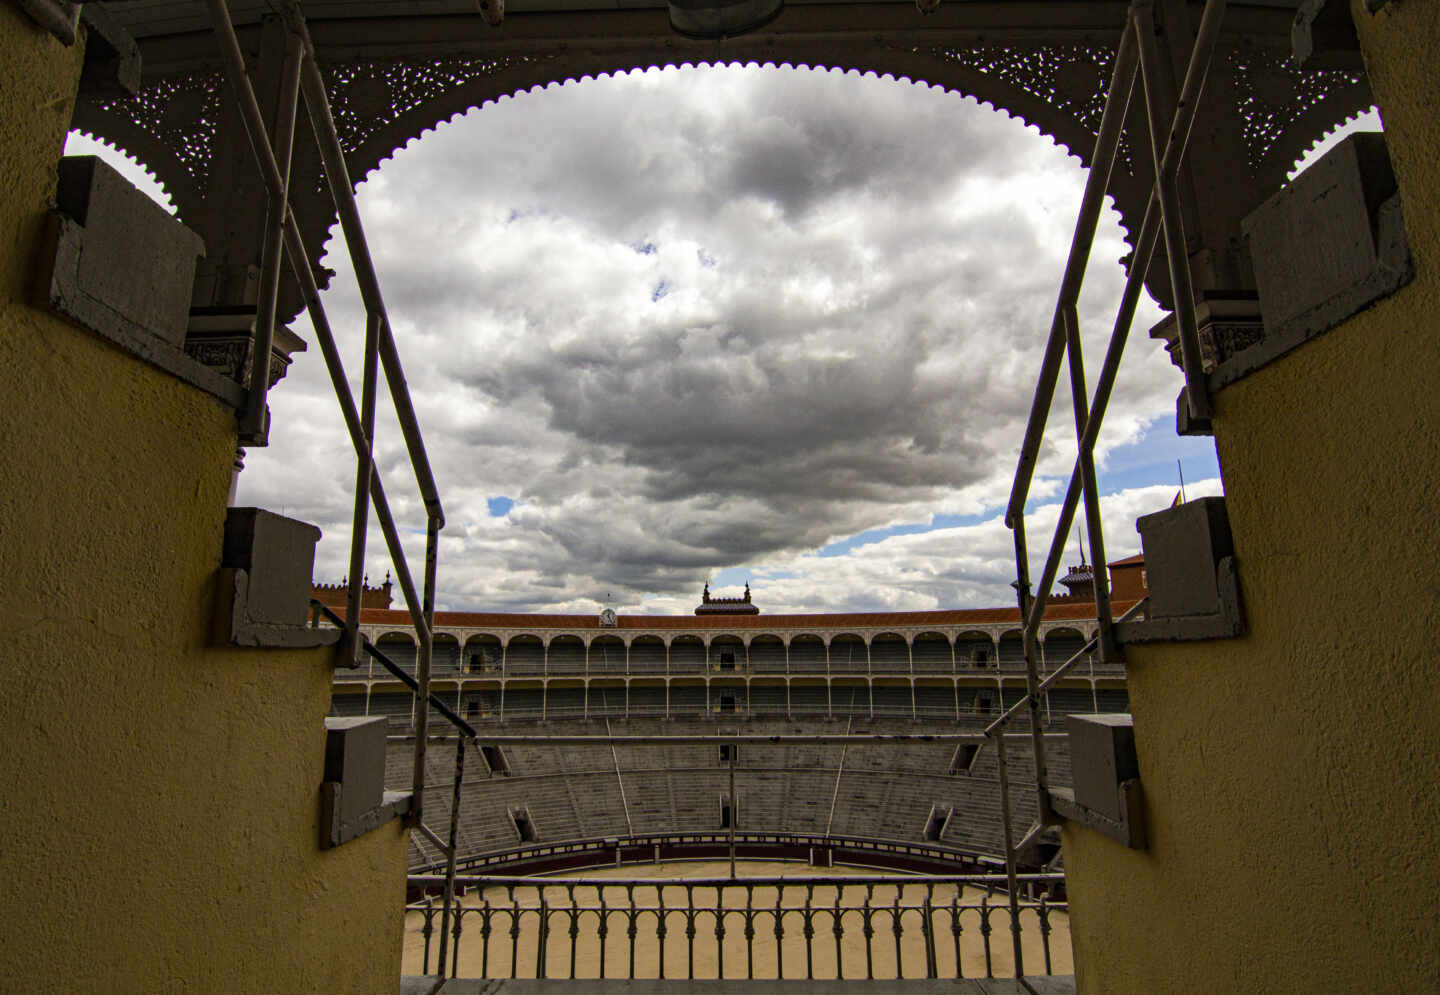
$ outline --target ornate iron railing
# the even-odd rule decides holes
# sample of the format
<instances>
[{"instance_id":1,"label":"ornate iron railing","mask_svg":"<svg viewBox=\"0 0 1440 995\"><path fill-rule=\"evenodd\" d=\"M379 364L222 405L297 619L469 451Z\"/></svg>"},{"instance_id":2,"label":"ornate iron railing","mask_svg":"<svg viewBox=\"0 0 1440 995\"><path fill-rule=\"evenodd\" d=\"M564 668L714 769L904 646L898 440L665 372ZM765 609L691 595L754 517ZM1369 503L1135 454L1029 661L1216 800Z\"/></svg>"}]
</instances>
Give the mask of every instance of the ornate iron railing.
<instances>
[{"instance_id":1,"label":"ornate iron railing","mask_svg":"<svg viewBox=\"0 0 1440 995\"><path fill-rule=\"evenodd\" d=\"M992 904L993 889L1007 885L1005 876L798 875L790 877L656 879L610 878L457 877L454 884L473 890L450 918L449 964L434 963L436 971L453 977L566 978L874 979L992 977L1016 969L1004 945L991 945L997 928L1042 957L1046 973L1070 973L1067 905L1045 897ZM407 906L407 931L421 940L410 967L428 975L432 967L431 949L441 911L428 896ZM1018 881L1040 889L1064 882L1061 874L1020 875ZM441 877L412 877L415 889L441 885ZM1052 937L1061 924L1063 945Z\"/></svg>"}]
</instances>

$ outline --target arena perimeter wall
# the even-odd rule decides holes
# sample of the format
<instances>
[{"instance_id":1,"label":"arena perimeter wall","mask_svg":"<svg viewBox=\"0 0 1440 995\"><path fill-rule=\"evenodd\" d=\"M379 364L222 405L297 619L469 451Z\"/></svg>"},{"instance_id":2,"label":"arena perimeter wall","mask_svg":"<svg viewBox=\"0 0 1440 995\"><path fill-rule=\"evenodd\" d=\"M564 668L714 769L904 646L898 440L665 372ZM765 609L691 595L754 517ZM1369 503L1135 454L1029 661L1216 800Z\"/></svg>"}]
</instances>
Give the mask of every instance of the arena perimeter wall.
<instances>
[{"instance_id":1,"label":"arena perimeter wall","mask_svg":"<svg viewBox=\"0 0 1440 995\"><path fill-rule=\"evenodd\" d=\"M319 791L332 672L327 651L213 650L207 637L237 430L234 415L199 391L128 356L77 326L30 306L28 288L42 221L54 198L56 170L77 89L83 46L64 48L10 3L0 3L0 562L0 617L5 623L4 693L0 695L0 752L6 773L0 803L0 991L394 992L400 972L407 840L397 821L331 852L319 850Z\"/></svg>"},{"instance_id":2,"label":"arena perimeter wall","mask_svg":"<svg viewBox=\"0 0 1440 995\"><path fill-rule=\"evenodd\" d=\"M1433 843L1440 816L1437 643L1440 480L1440 101L1440 3L1393 0L1374 16L1353 0L1354 14L1400 187L1416 276L1413 284L1218 395L1215 428L1250 632L1239 640L1129 648L1130 693L1151 847L1137 853L1084 828L1066 827L1064 840L1078 981L1081 993L1440 991L1440 852Z\"/></svg>"}]
</instances>

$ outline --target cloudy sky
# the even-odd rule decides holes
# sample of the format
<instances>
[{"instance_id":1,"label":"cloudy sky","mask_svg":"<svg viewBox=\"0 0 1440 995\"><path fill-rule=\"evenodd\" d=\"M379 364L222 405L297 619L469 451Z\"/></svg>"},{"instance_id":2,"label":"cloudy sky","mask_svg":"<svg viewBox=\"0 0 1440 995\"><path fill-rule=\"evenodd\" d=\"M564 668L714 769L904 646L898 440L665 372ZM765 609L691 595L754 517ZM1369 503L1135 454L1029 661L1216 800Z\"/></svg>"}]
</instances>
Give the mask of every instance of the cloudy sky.
<instances>
[{"instance_id":1,"label":"cloudy sky","mask_svg":"<svg viewBox=\"0 0 1440 995\"><path fill-rule=\"evenodd\" d=\"M451 609L689 612L707 579L716 593L737 593L747 578L763 611L918 609L1009 604L1015 574L1010 535L1001 521L1084 177L1077 160L1033 130L968 99L920 86L838 73L734 68L654 71L525 93L443 125L398 153L359 187L359 203L445 506L438 604ZM1144 333L1161 315L1145 302L1099 447L1110 559L1139 551L1133 518L1171 502L1181 458L1189 495L1220 492L1213 444L1174 436L1173 413L1181 376ZM272 446L249 452L238 499L320 525L317 580L340 581L348 563L353 456L317 349L311 347L272 395ZM1080 308L1093 377L1123 281L1120 228L1106 212ZM1047 543L1075 447L1067 390L1062 390L1031 505L1032 545ZM418 574L425 522L395 423L382 396L378 458ZM350 268L337 239L326 262L339 273L325 300L358 395L363 319ZM371 529L370 580L387 570L382 536Z\"/></svg>"}]
</instances>

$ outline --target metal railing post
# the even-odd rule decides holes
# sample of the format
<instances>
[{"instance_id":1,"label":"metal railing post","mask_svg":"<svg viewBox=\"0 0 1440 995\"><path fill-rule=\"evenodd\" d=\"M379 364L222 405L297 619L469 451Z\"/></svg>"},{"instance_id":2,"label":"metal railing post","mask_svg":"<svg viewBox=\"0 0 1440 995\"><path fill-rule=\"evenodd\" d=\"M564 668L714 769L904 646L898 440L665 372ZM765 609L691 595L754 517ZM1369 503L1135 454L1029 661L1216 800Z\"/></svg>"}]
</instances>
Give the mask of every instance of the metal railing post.
<instances>
[{"instance_id":1,"label":"metal railing post","mask_svg":"<svg viewBox=\"0 0 1440 995\"><path fill-rule=\"evenodd\" d=\"M1015 859L1014 838L1010 806L1007 753L1003 737L998 737L996 741L1004 847L1006 866L1006 883L1011 918L1015 977L1023 977L1023 951L1018 922L1018 879ZM987 937L987 965L989 950Z\"/></svg>"},{"instance_id":2,"label":"metal railing post","mask_svg":"<svg viewBox=\"0 0 1440 995\"><path fill-rule=\"evenodd\" d=\"M1192 414L1199 419L1208 419L1213 414L1202 361L1189 258L1176 183L1181 156L1170 157L1164 153L1174 142L1188 104L1193 118L1193 106L1203 89L1227 0L1207 0L1180 97L1177 101L1175 117L1167 128L1164 118L1164 89L1151 0L1139 0L1133 8L1132 23L1139 42L1139 57L1149 129L1150 150L1166 245L1168 269L1186 382L1186 400ZM1188 122L1183 130L1188 137Z\"/></svg>"},{"instance_id":3,"label":"metal railing post","mask_svg":"<svg viewBox=\"0 0 1440 995\"><path fill-rule=\"evenodd\" d=\"M450 822L442 912L442 921L438 962L441 976L445 976L448 925L454 900L458 835L458 821L463 777L465 741L464 737L456 737L455 770ZM456 953L458 959L458 941Z\"/></svg>"},{"instance_id":4,"label":"metal railing post","mask_svg":"<svg viewBox=\"0 0 1440 995\"><path fill-rule=\"evenodd\" d=\"M251 367L245 406L240 416L239 439L242 445L266 445L268 441L268 423L267 402L271 353L277 316L277 300L283 253L284 227L289 208L288 197L294 142L299 80L303 51L300 38L292 31L287 31L285 60L282 71L272 141L280 177L279 187L268 184L267 213L263 241L254 338L251 353Z\"/></svg>"},{"instance_id":5,"label":"metal railing post","mask_svg":"<svg viewBox=\"0 0 1440 995\"><path fill-rule=\"evenodd\" d=\"M1058 300L1022 446L1005 522L1013 530L1023 514L1057 380L1065 343L1060 306L1078 298L1116 156L1137 68L1134 25L1127 24L1120 38L1106 104L1100 124Z\"/></svg>"},{"instance_id":6,"label":"metal railing post","mask_svg":"<svg viewBox=\"0 0 1440 995\"><path fill-rule=\"evenodd\" d=\"M416 680L418 685L416 696L419 706L416 718L410 819L413 824L420 824L423 818L426 757L428 739L430 686L433 657L434 630L433 623L435 602L439 523L432 515L427 522L424 586L422 609L426 624L424 632L417 632L419 643ZM461 704L457 699L457 711Z\"/></svg>"},{"instance_id":7,"label":"metal railing post","mask_svg":"<svg viewBox=\"0 0 1440 995\"><path fill-rule=\"evenodd\" d=\"M383 320L380 314L371 310L367 315L362 371L362 385L360 411L360 429L364 445L357 455L356 478L352 525L349 586L345 624L345 635L341 650L344 666L353 668L359 665L361 651L358 628L361 615L365 552L370 512L371 481L374 475L374 431L377 394L379 329Z\"/></svg>"},{"instance_id":8,"label":"metal railing post","mask_svg":"<svg viewBox=\"0 0 1440 995\"><path fill-rule=\"evenodd\" d=\"M288 212L288 177L294 129L294 108L285 112L286 94L294 94L295 39L287 36L287 53L282 78L275 136L283 150L284 170L280 166L254 90L247 75L243 53L239 45L225 0L206 0L210 17L218 42L223 66L267 190L268 210L262 252L262 275L248 392L240 423L240 441L245 444L264 444L266 434L265 405L268 389L269 360L272 347L281 235Z\"/></svg>"},{"instance_id":9,"label":"metal railing post","mask_svg":"<svg viewBox=\"0 0 1440 995\"><path fill-rule=\"evenodd\" d=\"M1092 448L1085 446L1089 419L1088 396L1084 372L1084 362L1077 307L1073 303L1066 306L1063 315L1067 346L1077 444L1077 465L1080 471L1085 502L1087 532L1091 541L1092 555L1095 561L1093 587L1099 631L1099 652L1106 663L1122 658L1115 640L1110 608L1109 587L1103 576L1106 560L1098 490Z\"/></svg>"}]
</instances>

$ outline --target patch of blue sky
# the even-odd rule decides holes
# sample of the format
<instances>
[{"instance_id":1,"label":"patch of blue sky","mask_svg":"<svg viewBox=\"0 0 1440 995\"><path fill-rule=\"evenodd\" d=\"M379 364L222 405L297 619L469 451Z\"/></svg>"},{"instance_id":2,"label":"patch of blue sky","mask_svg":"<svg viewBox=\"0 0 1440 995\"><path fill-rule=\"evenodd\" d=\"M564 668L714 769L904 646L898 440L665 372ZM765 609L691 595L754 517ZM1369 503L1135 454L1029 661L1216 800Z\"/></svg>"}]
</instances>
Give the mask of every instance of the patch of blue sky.
<instances>
[{"instance_id":1,"label":"patch of blue sky","mask_svg":"<svg viewBox=\"0 0 1440 995\"><path fill-rule=\"evenodd\" d=\"M845 555L860 547L895 536L917 534L948 528L978 525L993 517L996 512L988 511L984 513L969 515L934 515L930 523L907 523L866 530L821 548L817 554L822 557L832 557Z\"/></svg>"},{"instance_id":2,"label":"patch of blue sky","mask_svg":"<svg viewBox=\"0 0 1440 995\"><path fill-rule=\"evenodd\" d=\"M753 573L748 567L729 567L721 570L709 578L709 582L712 587L718 588L743 585L752 579Z\"/></svg>"},{"instance_id":3,"label":"patch of blue sky","mask_svg":"<svg viewBox=\"0 0 1440 995\"><path fill-rule=\"evenodd\" d=\"M632 243L632 247L638 254L645 255L654 255L658 250L656 245L651 239L636 243Z\"/></svg>"},{"instance_id":4,"label":"patch of blue sky","mask_svg":"<svg viewBox=\"0 0 1440 995\"><path fill-rule=\"evenodd\" d=\"M1104 467L1098 471L1097 479L1102 497L1123 491L1160 484L1172 484L1179 490L1179 470L1183 468L1185 480L1190 482L1218 477L1220 473L1213 439L1206 437L1182 437L1176 436L1167 419L1161 418L1150 422L1137 442L1110 450ZM971 515L935 515L929 523L906 523L866 530L823 547L817 552L820 557L844 556L858 548L896 536L918 534L949 528L976 526L993 519L1003 511L1003 504ZM1030 497L1025 512L1031 514L1044 505L1055 504L1063 498L1065 481L1061 481L1053 494Z\"/></svg>"},{"instance_id":5,"label":"patch of blue sky","mask_svg":"<svg viewBox=\"0 0 1440 995\"><path fill-rule=\"evenodd\" d=\"M750 576L751 581L764 581L794 579L798 578L802 576L800 572L795 570L783 570L757 569Z\"/></svg>"},{"instance_id":6,"label":"patch of blue sky","mask_svg":"<svg viewBox=\"0 0 1440 995\"><path fill-rule=\"evenodd\" d=\"M1150 422L1137 442L1110 450L1104 466L1097 473L1101 495L1157 484L1174 484L1178 491L1181 468L1186 481L1197 481L1221 476L1213 437L1182 437L1175 434L1172 420L1161 418Z\"/></svg>"},{"instance_id":7,"label":"patch of blue sky","mask_svg":"<svg viewBox=\"0 0 1440 995\"><path fill-rule=\"evenodd\" d=\"M514 505L513 499L505 496L495 496L487 498L487 507L490 515L497 518L506 516Z\"/></svg>"},{"instance_id":8,"label":"patch of blue sky","mask_svg":"<svg viewBox=\"0 0 1440 995\"><path fill-rule=\"evenodd\" d=\"M670 286L667 280L663 279L654 287L651 297L652 302L657 302L668 294L670 290Z\"/></svg>"}]
</instances>

